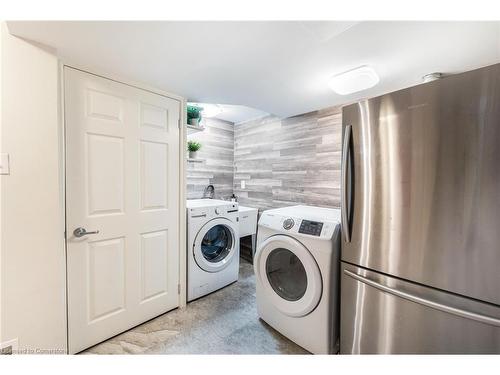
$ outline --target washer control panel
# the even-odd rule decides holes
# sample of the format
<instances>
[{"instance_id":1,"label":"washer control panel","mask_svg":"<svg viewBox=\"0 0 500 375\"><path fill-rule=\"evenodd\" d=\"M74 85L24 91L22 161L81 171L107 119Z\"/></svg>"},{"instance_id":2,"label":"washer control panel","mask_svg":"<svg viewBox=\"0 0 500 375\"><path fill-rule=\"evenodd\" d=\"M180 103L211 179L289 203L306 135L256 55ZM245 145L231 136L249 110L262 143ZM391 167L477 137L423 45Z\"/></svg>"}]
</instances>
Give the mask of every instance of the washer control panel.
<instances>
[{"instance_id":1,"label":"washer control panel","mask_svg":"<svg viewBox=\"0 0 500 375\"><path fill-rule=\"evenodd\" d=\"M316 236L320 236L322 231L323 223L321 222L306 220L302 220L301 224L298 231L299 233L311 235Z\"/></svg>"},{"instance_id":2,"label":"washer control panel","mask_svg":"<svg viewBox=\"0 0 500 375\"><path fill-rule=\"evenodd\" d=\"M187 209L188 219L193 220L203 220L205 221L211 218L220 216L225 217L239 217L238 208L238 204L229 202L227 204L213 205L209 206L209 201L206 206L192 207Z\"/></svg>"}]
</instances>

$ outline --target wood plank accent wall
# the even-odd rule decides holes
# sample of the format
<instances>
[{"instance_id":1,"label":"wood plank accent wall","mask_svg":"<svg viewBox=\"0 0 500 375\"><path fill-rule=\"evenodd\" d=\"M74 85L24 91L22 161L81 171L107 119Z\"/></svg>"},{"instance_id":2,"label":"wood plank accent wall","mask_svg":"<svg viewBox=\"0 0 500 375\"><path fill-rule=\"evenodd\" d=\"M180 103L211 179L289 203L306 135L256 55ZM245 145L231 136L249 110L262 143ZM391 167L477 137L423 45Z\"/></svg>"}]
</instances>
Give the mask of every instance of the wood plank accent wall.
<instances>
[{"instance_id":1,"label":"wood plank accent wall","mask_svg":"<svg viewBox=\"0 0 500 375\"><path fill-rule=\"evenodd\" d=\"M234 163L235 167L234 184L234 192L239 198L240 204L261 210L299 204L313 205L323 207L340 207L341 150L342 130L341 107L331 107L322 110L284 119L271 116L235 125L234 142ZM240 184L243 179L247 188L241 189Z\"/></svg>"},{"instance_id":2,"label":"wood plank accent wall","mask_svg":"<svg viewBox=\"0 0 500 375\"><path fill-rule=\"evenodd\" d=\"M205 160L202 162L188 162L186 173L187 177L187 199L202 198L204 188L210 184L214 185L215 191L215 198L221 199L222 198L227 199L233 194L234 162L234 124L229 122L216 119L203 119L205 130L187 136L188 140L195 140L202 143L202 147L198 153L198 158Z\"/></svg>"}]
</instances>

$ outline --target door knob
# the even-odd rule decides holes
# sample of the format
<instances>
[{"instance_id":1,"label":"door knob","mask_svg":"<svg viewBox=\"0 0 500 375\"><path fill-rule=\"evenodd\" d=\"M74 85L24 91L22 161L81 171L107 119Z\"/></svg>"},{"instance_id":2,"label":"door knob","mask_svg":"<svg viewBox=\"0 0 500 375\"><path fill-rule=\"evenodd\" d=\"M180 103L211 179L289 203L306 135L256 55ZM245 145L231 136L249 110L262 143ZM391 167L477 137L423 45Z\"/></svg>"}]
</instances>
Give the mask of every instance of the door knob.
<instances>
[{"instance_id":1,"label":"door knob","mask_svg":"<svg viewBox=\"0 0 500 375\"><path fill-rule=\"evenodd\" d=\"M73 232L74 236L78 238L79 238L86 235L93 234L98 234L99 232L99 230L88 232L87 232L85 228L81 227L77 227Z\"/></svg>"}]
</instances>

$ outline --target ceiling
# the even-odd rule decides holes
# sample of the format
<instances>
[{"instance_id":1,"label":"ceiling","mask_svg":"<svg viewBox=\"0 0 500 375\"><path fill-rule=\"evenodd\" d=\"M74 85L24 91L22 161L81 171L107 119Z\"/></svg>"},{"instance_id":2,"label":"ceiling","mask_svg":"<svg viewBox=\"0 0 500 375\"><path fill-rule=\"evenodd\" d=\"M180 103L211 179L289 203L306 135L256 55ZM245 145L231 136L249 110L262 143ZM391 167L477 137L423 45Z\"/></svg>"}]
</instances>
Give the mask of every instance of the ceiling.
<instances>
[{"instance_id":1,"label":"ceiling","mask_svg":"<svg viewBox=\"0 0 500 375\"><path fill-rule=\"evenodd\" d=\"M139 81L184 96L190 101L247 106L279 116L286 117L385 93L420 83L423 75L431 72L456 73L500 62L500 22L400 22L378 21L369 22L309 21L216 22L190 21L91 22L77 21L66 22L48 21L10 21L7 26L12 34L53 47L66 62ZM380 83L371 89L346 96L337 95L328 88L328 80L331 76L362 65L370 65L379 73Z\"/></svg>"},{"instance_id":2,"label":"ceiling","mask_svg":"<svg viewBox=\"0 0 500 375\"><path fill-rule=\"evenodd\" d=\"M218 104L217 106L220 108L221 112L213 117L236 124L264 117L269 115L269 113L253 108L245 106L239 105ZM198 106L203 108L206 103L195 103L191 102L190 104Z\"/></svg>"}]
</instances>

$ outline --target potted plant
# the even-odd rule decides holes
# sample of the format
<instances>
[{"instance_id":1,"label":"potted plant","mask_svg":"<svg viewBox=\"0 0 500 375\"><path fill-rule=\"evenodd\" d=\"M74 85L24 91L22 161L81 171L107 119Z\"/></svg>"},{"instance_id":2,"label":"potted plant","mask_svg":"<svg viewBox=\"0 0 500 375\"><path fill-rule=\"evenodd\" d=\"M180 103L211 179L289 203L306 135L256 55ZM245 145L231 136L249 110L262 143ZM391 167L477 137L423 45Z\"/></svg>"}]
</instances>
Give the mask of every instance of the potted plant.
<instances>
[{"instance_id":1,"label":"potted plant","mask_svg":"<svg viewBox=\"0 0 500 375\"><path fill-rule=\"evenodd\" d=\"M192 140L188 141L187 146L189 153L189 158L194 159L197 157L197 152L201 147L201 143L200 143L196 141L190 141Z\"/></svg>"},{"instance_id":2,"label":"potted plant","mask_svg":"<svg viewBox=\"0 0 500 375\"><path fill-rule=\"evenodd\" d=\"M187 118L188 124L196 126L200 126L202 116L201 112L203 111L203 108L196 106L192 105L188 105L187 108Z\"/></svg>"}]
</instances>

